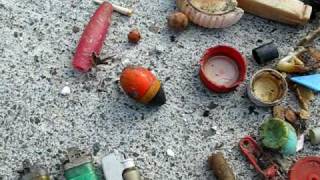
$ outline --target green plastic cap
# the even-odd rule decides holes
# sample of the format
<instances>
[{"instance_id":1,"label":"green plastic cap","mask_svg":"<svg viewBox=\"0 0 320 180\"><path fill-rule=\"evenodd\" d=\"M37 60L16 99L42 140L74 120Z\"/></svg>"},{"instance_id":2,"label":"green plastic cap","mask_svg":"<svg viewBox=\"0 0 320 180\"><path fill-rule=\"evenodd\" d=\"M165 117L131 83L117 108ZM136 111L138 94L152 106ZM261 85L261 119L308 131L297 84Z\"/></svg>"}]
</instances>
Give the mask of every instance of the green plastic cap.
<instances>
[{"instance_id":1,"label":"green plastic cap","mask_svg":"<svg viewBox=\"0 0 320 180\"><path fill-rule=\"evenodd\" d=\"M268 148L275 149L280 149L287 143L289 134L288 123L287 123L283 120L276 118L272 118L263 123L260 128L260 137L261 135L263 145Z\"/></svg>"}]
</instances>

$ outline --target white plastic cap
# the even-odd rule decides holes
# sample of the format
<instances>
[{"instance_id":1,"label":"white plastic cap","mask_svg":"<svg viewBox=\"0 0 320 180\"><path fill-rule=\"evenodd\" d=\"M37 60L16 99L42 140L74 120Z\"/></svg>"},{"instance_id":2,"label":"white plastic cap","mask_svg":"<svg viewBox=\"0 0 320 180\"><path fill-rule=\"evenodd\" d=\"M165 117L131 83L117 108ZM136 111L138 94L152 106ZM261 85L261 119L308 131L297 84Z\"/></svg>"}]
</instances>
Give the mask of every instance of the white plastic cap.
<instances>
[{"instance_id":1,"label":"white plastic cap","mask_svg":"<svg viewBox=\"0 0 320 180\"><path fill-rule=\"evenodd\" d=\"M123 161L123 162L124 169L126 169L130 168L135 167L135 164L133 159L127 159Z\"/></svg>"}]
</instances>

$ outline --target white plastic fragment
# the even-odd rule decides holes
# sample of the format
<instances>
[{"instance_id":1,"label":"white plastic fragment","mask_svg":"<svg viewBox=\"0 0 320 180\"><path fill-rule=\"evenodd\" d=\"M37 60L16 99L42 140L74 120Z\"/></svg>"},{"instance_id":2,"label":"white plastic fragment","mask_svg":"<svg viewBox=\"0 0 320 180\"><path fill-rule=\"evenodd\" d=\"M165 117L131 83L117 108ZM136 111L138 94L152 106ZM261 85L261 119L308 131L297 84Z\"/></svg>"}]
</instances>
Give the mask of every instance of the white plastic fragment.
<instances>
[{"instance_id":1,"label":"white plastic fragment","mask_svg":"<svg viewBox=\"0 0 320 180\"><path fill-rule=\"evenodd\" d=\"M133 14L133 10L128 8L122 7L118 5L112 4L113 8L113 10L119 13L127 16L131 16ZM98 4L101 4L106 1L104 0L93 0L94 2Z\"/></svg>"},{"instance_id":2,"label":"white plastic fragment","mask_svg":"<svg viewBox=\"0 0 320 180\"><path fill-rule=\"evenodd\" d=\"M60 94L65 96L70 94L71 92L71 90L69 86L65 86L65 88L64 86L60 92Z\"/></svg>"},{"instance_id":3,"label":"white plastic fragment","mask_svg":"<svg viewBox=\"0 0 320 180\"><path fill-rule=\"evenodd\" d=\"M102 159L102 166L105 177L106 180L122 180L122 173L124 169L123 165L121 162L123 161L123 157L122 157L118 154L115 152L116 153L112 153L106 156Z\"/></svg>"},{"instance_id":4,"label":"white plastic fragment","mask_svg":"<svg viewBox=\"0 0 320 180\"><path fill-rule=\"evenodd\" d=\"M171 157L174 157L175 155L175 154L171 149L167 149L167 155Z\"/></svg>"},{"instance_id":5,"label":"white plastic fragment","mask_svg":"<svg viewBox=\"0 0 320 180\"><path fill-rule=\"evenodd\" d=\"M304 146L304 142L305 136L304 134L301 134L298 138L297 146L296 151L297 152L302 150Z\"/></svg>"}]
</instances>

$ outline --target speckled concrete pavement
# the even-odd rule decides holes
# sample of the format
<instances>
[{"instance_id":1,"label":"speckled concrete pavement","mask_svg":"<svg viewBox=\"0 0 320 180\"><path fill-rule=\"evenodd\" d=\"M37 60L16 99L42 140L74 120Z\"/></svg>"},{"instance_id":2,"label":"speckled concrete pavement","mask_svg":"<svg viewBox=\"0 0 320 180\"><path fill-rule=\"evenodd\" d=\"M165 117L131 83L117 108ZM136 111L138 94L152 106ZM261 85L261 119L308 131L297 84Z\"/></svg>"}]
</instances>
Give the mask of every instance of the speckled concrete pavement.
<instances>
[{"instance_id":1,"label":"speckled concrete pavement","mask_svg":"<svg viewBox=\"0 0 320 180\"><path fill-rule=\"evenodd\" d=\"M257 174L249 166L239 151L238 144L240 138L248 134L257 135L257 129L263 120L271 116L271 110L267 108L256 108L245 95L246 82L235 91L227 94L211 94L201 83L198 78L198 60L206 48L222 43L229 44L240 50L248 59L249 70L247 75L248 79L253 72L261 68L252 59L250 53L252 48L272 40L278 45L282 56L289 52L295 44L305 33L319 25L318 19L303 27L296 28L269 21L246 14L239 23L229 28L220 30L210 30L192 25L185 31L179 34L169 31L166 24L166 16L175 10L175 1L157 0L113 0L114 3L135 8L135 14L130 18L114 13L109 35L104 46L102 56L115 55L108 65L98 67L96 71L83 75L73 72L70 61L84 26L88 21L91 13L98 7L89 0L50 1L40 0L0 0L0 110L0 179L14 179L18 175L17 170L21 169L23 160L27 159L44 164L57 179L61 179L61 163L66 149L74 146L91 151L99 165L99 159L115 149L135 159L145 179L162 180L198 180L215 179L207 166L206 159L209 154L219 150L225 153L239 179L244 180L257 178ZM127 97L120 89L118 83L119 73L127 63L139 64L152 68L163 82L168 101L164 106L156 108L140 105ZM139 28L144 39L137 45L128 44L126 36L131 28ZM309 121L311 126L319 125L319 97L312 106L312 116ZM299 156L310 154L319 154L319 147L313 147L308 142ZM66 85L70 86L72 93L68 96L59 95L60 90ZM176 156L170 158L166 153L167 149L172 149ZM288 102L297 102L292 94L287 97ZM81 32L73 32L74 27L79 27Z\"/></svg>"}]
</instances>

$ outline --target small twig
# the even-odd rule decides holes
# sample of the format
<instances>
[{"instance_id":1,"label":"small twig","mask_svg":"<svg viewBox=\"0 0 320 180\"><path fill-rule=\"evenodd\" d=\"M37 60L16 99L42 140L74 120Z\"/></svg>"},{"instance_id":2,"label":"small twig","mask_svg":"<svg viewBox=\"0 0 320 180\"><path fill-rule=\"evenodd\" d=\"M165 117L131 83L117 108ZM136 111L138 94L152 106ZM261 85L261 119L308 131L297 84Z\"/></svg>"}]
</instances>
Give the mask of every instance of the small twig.
<instances>
[{"instance_id":1,"label":"small twig","mask_svg":"<svg viewBox=\"0 0 320 180\"><path fill-rule=\"evenodd\" d=\"M94 62L92 62L94 66L96 66L102 64L108 64L108 61L106 60L113 59L111 58L115 57L115 55L111 55L106 57L102 59L94 53L92 53L93 60L92 58L92 61Z\"/></svg>"},{"instance_id":2,"label":"small twig","mask_svg":"<svg viewBox=\"0 0 320 180\"><path fill-rule=\"evenodd\" d=\"M305 46L309 44L313 41L319 36L320 36L320 27L315 30L311 32L299 42L297 46Z\"/></svg>"},{"instance_id":3,"label":"small twig","mask_svg":"<svg viewBox=\"0 0 320 180\"><path fill-rule=\"evenodd\" d=\"M113 8L113 10L119 13L127 16L131 16L133 14L133 10L128 8L122 7L118 5L112 4ZM101 4L106 1L104 0L93 0L94 2L98 4Z\"/></svg>"}]
</instances>

